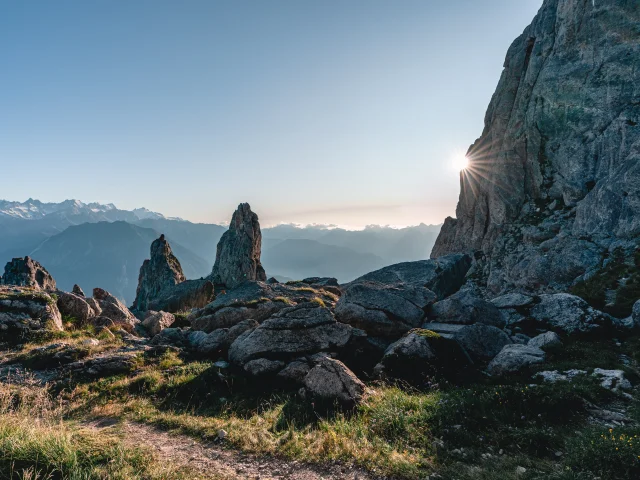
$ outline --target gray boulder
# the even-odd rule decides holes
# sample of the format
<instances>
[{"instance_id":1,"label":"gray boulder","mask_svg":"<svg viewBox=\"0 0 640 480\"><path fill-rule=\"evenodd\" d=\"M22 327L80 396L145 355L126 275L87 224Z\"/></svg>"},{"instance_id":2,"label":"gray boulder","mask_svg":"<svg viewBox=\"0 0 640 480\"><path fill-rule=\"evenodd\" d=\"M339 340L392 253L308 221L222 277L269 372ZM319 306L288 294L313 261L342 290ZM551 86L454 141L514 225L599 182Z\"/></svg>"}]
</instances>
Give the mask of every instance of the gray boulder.
<instances>
[{"instance_id":1,"label":"gray boulder","mask_svg":"<svg viewBox=\"0 0 640 480\"><path fill-rule=\"evenodd\" d=\"M493 305L500 309L509 308L514 308L525 307L533 304L534 300L533 296L526 295L519 293L509 293L492 299L491 302Z\"/></svg>"},{"instance_id":2,"label":"gray boulder","mask_svg":"<svg viewBox=\"0 0 640 480\"><path fill-rule=\"evenodd\" d=\"M430 330L416 329L406 334L399 340L395 342L388 347L379 363L374 368L375 375L380 378L399 379L416 384L420 384L439 376L452 376L471 363L470 360L457 342L450 338L442 336Z\"/></svg>"},{"instance_id":3,"label":"gray boulder","mask_svg":"<svg viewBox=\"0 0 640 480\"><path fill-rule=\"evenodd\" d=\"M164 311L157 312L153 311L149 311L146 317L142 322L142 326L144 326L151 337L156 335L166 328L170 327L175 321L175 317L171 313L163 312Z\"/></svg>"},{"instance_id":4,"label":"gray boulder","mask_svg":"<svg viewBox=\"0 0 640 480\"><path fill-rule=\"evenodd\" d=\"M519 372L532 365L544 362L545 358L545 352L537 347L519 344L513 344L511 345L506 345L494 359L489 364L487 369L490 374L498 376L506 374Z\"/></svg>"},{"instance_id":5,"label":"gray boulder","mask_svg":"<svg viewBox=\"0 0 640 480\"><path fill-rule=\"evenodd\" d=\"M534 347L544 350L561 347L563 344L558 334L554 332L550 331L539 335L529 340L528 345Z\"/></svg>"},{"instance_id":6,"label":"gray boulder","mask_svg":"<svg viewBox=\"0 0 640 480\"><path fill-rule=\"evenodd\" d=\"M216 258L211 277L213 283L224 285L228 288L233 289L247 280L256 281L266 281L266 275L260 261L262 236L257 215L252 212L248 202L239 205L232 218L229 228L222 236L217 247Z\"/></svg>"},{"instance_id":7,"label":"gray boulder","mask_svg":"<svg viewBox=\"0 0 640 480\"><path fill-rule=\"evenodd\" d=\"M569 334L592 332L601 328L611 326L612 322L610 316L591 307L582 298L566 293L546 294L540 295L540 302L536 304L530 309L529 315L536 328L545 327L562 331Z\"/></svg>"},{"instance_id":8,"label":"gray boulder","mask_svg":"<svg viewBox=\"0 0 640 480\"><path fill-rule=\"evenodd\" d=\"M80 326L88 323L90 319L96 316L96 314L84 297L73 293L63 292L58 292L57 295L58 296L57 305L61 315L74 318Z\"/></svg>"},{"instance_id":9,"label":"gray boulder","mask_svg":"<svg viewBox=\"0 0 640 480\"><path fill-rule=\"evenodd\" d=\"M23 258L14 258L6 264L2 278L2 284L26 287L30 287L39 290L43 290L49 292L54 292L57 290L55 281L46 269L38 262L27 256Z\"/></svg>"},{"instance_id":10,"label":"gray boulder","mask_svg":"<svg viewBox=\"0 0 640 480\"><path fill-rule=\"evenodd\" d=\"M436 295L425 287L405 284L388 285L371 281L355 282L346 287L342 296L336 305L335 312L339 321L363 330L371 335L382 336L399 336L412 329L420 326L425 315L425 309L435 301Z\"/></svg>"},{"instance_id":11,"label":"gray boulder","mask_svg":"<svg viewBox=\"0 0 640 480\"><path fill-rule=\"evenodd\" d=\"M94 288L93 293L93 298L99 306L100 312L96 314L111 319L114 323L116 325L126 329L131 330L139 321L119 299L102 289L98 288Z\"/></svg>"},{"instance_id":12,"label":"gray boulder","mask_svg":"<svg viewBox=\"0 0 640 480\"><path fill-rule=\"evenodd\" d=\"M119 352L106 354L95 358L72 363L66 366L66 370L75 375L96 378L100 378L120 374L130 373L138 368L138 361L136 352Z\"/></svg>"},{"instance_id":13,"label":"gray boulder","mask_svg":"<svg viewBox=\"0 0 640 480\"><path fill-rule=\"evenodd\" d=\"M188 318L193 329L210 332L220 328L228 328L249 319L261 322L283 309L297 304L312 301L321 301L328 307L333 307L335 296L329 296L322 290L317 290L306 285L302 287L291 285L247 281L235 288L224 292L217 296L214 301L202 308L193 311Z\"/></svg>"},{"instance_id":14,"label":"gray boulder","mask_svg":"<svg viewBox=\"0 0 640 480\"><path fill-rule=\"evenodd\" d=\"M501 328L505 327L505 321L501 313L493 303L487 301L482 298L472 290L461 290L447 298L434 304L428 312L429 319L435 322L442 323L468 324L483 323L481 324L492 325Z\"/></svg>"},{"instance_id":15,"label":"gray boulder","mask_svg":"<svg viewBox=\"0 0 640 480\"><path fill-rule=\"evenodd\" d=\"M258 358L266 358L272 360L291 360L301 355L344 348L351 336L351 327L336 321L330 310L315 303L310 302L284 309L258 326L255 330L247 331L238 337L229 348L229 360L236 365L245 365L248 361Z\"/></svg>"},{"instance_id":16,"label":"gray boulder","mask_svg":"<svg viewBox=\"0 0 640 480\"><path fill-rule=\"evenodd\" d=\"M31 287L18 287L0 286L0 338L9 341L23 341L33 331L49 329L55 331L63 330L62 318L55 301L47 292L35 290Z\"/></svg>"},{"instance_id":17,"label":"gray boulder","mask_svg":"<svg viewBox=\"0 0 640 480\"><path fill-rule=\"evenodd\" d=\"M243 367L244 371L253 376L259 376L274 375L281 370L282 370L285 365L285 362L278 360L271 360L264 358L259 358L248 362Z\"/></svg>"},{"instance_id":18,"label":"gray boulder","mask_svg":"<svg viewBox=\"0 0 640 480\"><path fill-rule=\"evenodd\" d=\"M436 259L401 263L389 266L364 275L350 283L375 282L389 285L406 284L418 287L425 287L433 292L441 299L453 294L464 284L465 277L471 266L472 261L470 256L463 254L454 254Z\"/></svg>"},{"instance_id":19,"label":"gray boulder","mask_svg":"<svg viewBox=\"0 0 640 480\"><path fill-rule=\"evenodd\" d=\"M189 338L190 332L179 328L165 328L152 338L150 342L151 345L157 345L174 346L180 348L189 348L191 344Z\"/></svg>"},{"instance_id":20,"label":"gray boulder","mask_svg":"<svg viewBox=\"0 0 640 480\"><path fill-rule=\"evenodd\" d=\"M317 362L305 377L303 381L304 385L304 392L306 397L315 400L320 400L328 403L336 401L345 407L349 408L358 405L364 397L365 391L365 385L358 379L354 373L350 370L340 361L329 357L320 357Z\"/></svg>"},{"instance_id":21,"label":"gray boulder","mask_svg":"<svg viewBox=\"0 0 640 480\"><path fill-rule=\"evenodd\" d=\"M188 348L199 355L212 358L219 356L222 350L228 348L228 329L220 329L207 334L207 333L200 331L192 331L187 334L187 338Z\"/></svg>"},{"instance_id":22,"label":"gray boulder","mask_svg":"<svg viewBox=\"0 0 640 480\"><path fill-rule=\"evenodd\" d=\"M214 299L214 286L212 282L206 279L198 279L194 280L187 280L172 286L166 287L158 293L156 297L149 300L148 304L148 308L152 310L162 310L174 313L188 311L194 308L200 308L204 307Z\"/></svg>"},{"instance_id":23,"label":"gray boulder","mask_svg":"<svg viewBox=\"0 0 640 480\"><path fill-rule=\"evenodd\" d=\"M501 351L503 347L512 343L512 341L504 331L496 327L479 323L472 325L461 325L438 323L426 323L424 327L441 335L442 337L452 339L458 342L474 362L485 363L491 360Z\"/></svg>"},{"instance_id":24,"label":"gray boulder","mask_svg":"<svg viewBox=\"0 0 640 480\"><path fill-rule=\"evenodd\" d=\"M633 321L636 326L640 326L640 300L636 301L633 307L632 316Z\"/></svg>"},{"instance_id":25,"label":"gray boulder","mask_svg":"<svg viewBox=\"0 0 640 480\"><path fill-rule=\"evenodd\" d=\"M72 289L72 293L79 296L83 298L85 297L85 293L84 292L80 286L76 284L75 283Z\"/></svg>"}]
</instances>

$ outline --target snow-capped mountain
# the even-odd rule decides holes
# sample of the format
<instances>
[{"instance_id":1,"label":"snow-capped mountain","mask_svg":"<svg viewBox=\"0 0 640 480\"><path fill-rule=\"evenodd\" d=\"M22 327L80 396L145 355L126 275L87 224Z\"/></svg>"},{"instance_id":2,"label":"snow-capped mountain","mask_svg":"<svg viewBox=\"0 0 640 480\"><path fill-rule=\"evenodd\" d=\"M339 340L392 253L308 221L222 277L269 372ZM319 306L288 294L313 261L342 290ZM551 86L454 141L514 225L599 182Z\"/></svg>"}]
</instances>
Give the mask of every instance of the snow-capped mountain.
<instances>
[{"instance_id":1,"label":"snow-capped mountain","mask_svg":"<svg viewBox=\"0 0 640 480\"><path fill-rule=\"evenodd\" d=\"M144 208L138 208L131 211L121 210L112 204L88 203L73 199L57 203L46 203L30 198L24 202L0 200L0 217L9 217L27 220L38 220L50 215L71 220L75 217L80 221L70 223L81 223L102 221L157 219L166 219L163 215Z\"/></svg>"}]
</instances>

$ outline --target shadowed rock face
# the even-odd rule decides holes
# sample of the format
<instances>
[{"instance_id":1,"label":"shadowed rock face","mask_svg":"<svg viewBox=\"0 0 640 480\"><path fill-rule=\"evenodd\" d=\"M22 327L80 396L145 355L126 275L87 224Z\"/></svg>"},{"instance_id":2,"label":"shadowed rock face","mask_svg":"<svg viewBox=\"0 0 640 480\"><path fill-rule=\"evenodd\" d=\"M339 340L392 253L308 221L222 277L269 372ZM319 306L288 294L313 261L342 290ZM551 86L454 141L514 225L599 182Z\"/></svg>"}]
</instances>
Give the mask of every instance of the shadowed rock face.
<instances>
[{"instance_id":1,"label":"shadowed rock face","mask_svg":"<svg viewBox=\"0 0 640 480\"><path fill-rule=\"evenodd\" d=\"M4 274L2 278L2 283L6 285L10 285L30 287L40 290L50 291L51 292L56 291L56 282L46 269L38 262L27 256L23 258L15 258L10 262L6 264Z\"/></svg>"},{"instance_id":2,"label":"shadowed rock face","mask_svg":"<svg viewBox=\"0 0 640 480\"><path fill-rule=\"evenodd\" d=\"M172 287L185 281L186 279L184 275L180 264L178 260L173 254L170 246L163 235L162 235L152 243L150 253L150 259L145 260L140 270L139 281L133 308L140 311L145 311L149 309L149 304L158 298L163 290Z\"/></svg>"},{"instance_id":3,"label":"shadowed rock face","mask_svg":"<svg viewBox=\"0 0 640 480\"><path fill-rule=\"evenodd\" d=\"M487 111L482 136L469 148L470 168L461 174L461 190L455 218L446 220L432 253L432 257L457 252L483 251L489 256L483 274L490 290L498 294L514 287L533 290L563 290L580 276L599 267L604 252L613 240L636 244L640 233L640 46L637 26L640 21L640 3L632 0L612 1L546 0L537 16L508 50L501 79Z\"/></svg>"},{"instance_id":4,"label":"shadowed rock face","mask_svg":"<svg viewBox=\"0 0 640 480\"><path fill-rule=\"evenodd\" d=\"M213 283L223 285L231 289L248 280L266 281L266 274L260 262L262 236L257 215L252 212L248 202L239 205L232 218L229 229L221 238L217 246L216 258L211 277Z\"/></svg>"}]
</instances>

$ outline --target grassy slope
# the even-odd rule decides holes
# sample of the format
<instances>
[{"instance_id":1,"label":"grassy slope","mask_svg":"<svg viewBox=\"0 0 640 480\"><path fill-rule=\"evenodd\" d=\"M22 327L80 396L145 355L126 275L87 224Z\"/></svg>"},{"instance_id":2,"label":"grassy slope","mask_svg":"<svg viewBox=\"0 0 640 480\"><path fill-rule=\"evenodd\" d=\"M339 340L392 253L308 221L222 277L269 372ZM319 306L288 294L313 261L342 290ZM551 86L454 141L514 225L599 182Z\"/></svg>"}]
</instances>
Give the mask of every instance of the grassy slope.
<instances>
[{"instance_id":1,"label":"grassy slope","mask_svg":"<svg viewBox=\"0 0 640 480\"><path fill-rule=\"evenodd\" d=\"M611 429L588 422L589 404L623 406L637 419L636 401L602 389L594 379L586 377L573 383L543 384L524 377L501 382L481 377L473 384L460 386L442 385L439 390L425 392L385 385L371 385L368 399L353 413L318 411L290 392L260 393L266 389L246 384L240 379L222 381L211 362L186 361L169 352L160 358L146 360L142 368L130 377L118 376L90 382L58 385L50 392L65 405L56 412L54 428L45 414L41 424L25 420L25 410L3 415L0 424L0 465L10 465L11 459L20 458L19 469L34 467L36 457L40 468L87 472L86 478L99 478L105 468L115 468L108 478L154 478L154 458L119 447L116 438L97 438L77 427L78 421L98 417L125 418L179 431L197 438L214 438L221 427L228 431L228 446L248 452L272 454L312 462L340 461L360 465L376 473L404 478L423 478L435 471L444 478L524 479L531 478L584 479L640 478L640 445L635 442L640 429L633 427ZM609 340L575 342L552 355L543 368L626 368L629 377L637 381L636 371L622 364L620 354L632 360L640 352L638 339L628 339L619 347ZM119 460L105 464L105 460L116 448ZM61 445L61 450L48 452L44 445ZM2 405L20 405L23 401L1 401Z\"/></svg>"}]
</instances>

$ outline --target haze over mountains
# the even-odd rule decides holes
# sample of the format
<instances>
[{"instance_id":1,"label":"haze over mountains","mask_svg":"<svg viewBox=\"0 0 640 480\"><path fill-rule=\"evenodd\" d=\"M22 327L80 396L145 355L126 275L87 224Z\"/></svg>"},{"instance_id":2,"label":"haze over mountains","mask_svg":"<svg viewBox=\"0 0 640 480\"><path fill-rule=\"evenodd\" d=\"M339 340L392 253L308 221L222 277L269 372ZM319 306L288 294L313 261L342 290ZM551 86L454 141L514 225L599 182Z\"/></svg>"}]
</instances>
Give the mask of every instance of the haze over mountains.
<instances>
[{"instance_id":1,"label":"haze over mountains","mask_svg":"<svg viewBox=\"0 0 640 480\"><path fill-rule=\"evenodd\" d=\"M85 203L71 199L60 203L44 203L30 198L24 202L0 201L0 266L15 257L28 255L41 262L54 276L61 288L70 290L75 282L88 291L97 286L107 289L129 303L133 301L140 267L149 254L150 243L163 232L181 263L187 278L198 278L210 274L215 258L216 246L226 227L214 224L197 224L177 218L170 218L144 208L121 210L112 204ZM298 279L311 276L336 276L340 282L347 282L369 271L394 263L428 258L441 226L421 225L399 229L376 225L357 231L322 225L299 226L291 224L284 224L263 229L262 260L268 275L284 279Z\"/></svg>"}]
</instances>

